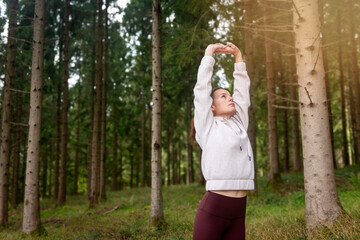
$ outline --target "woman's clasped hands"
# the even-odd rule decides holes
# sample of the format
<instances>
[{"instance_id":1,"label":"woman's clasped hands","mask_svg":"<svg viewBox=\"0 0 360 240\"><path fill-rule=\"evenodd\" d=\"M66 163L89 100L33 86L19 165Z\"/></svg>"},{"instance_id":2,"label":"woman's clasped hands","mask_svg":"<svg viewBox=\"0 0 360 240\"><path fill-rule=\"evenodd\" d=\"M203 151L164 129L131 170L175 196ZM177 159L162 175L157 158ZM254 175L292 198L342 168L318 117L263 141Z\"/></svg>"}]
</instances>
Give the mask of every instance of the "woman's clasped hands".
<instances>
[{"instance_id":1,"label":"woman's clasped hands","mask_svg":"<svg viewBox=\"0 0 360 240\"><path fill-rule=\"evenodd\" d=\"M235 62L242 62L242 56L241 52L237 46L230 42L226 42L228 43L226 45L219 43L212 44L208 45L205 51L205 56L213 56L214 53L221 54L230 54L235 56Z\"/></svg>"}]
</instances>

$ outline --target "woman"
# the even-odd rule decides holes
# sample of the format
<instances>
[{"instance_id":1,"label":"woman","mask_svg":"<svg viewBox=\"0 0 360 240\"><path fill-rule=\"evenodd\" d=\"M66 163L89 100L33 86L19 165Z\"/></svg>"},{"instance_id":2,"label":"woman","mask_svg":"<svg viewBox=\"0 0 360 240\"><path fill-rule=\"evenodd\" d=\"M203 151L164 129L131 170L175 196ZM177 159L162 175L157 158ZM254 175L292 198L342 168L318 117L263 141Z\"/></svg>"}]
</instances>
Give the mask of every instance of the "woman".
<instances>
[{"instance_id":1,"label":"woman","mask_svg":"<svg viewBox=\"0 0 360 240\"><path fill-rule=\"evenodd\" d=\"M202 150L202 159L201 164L203 174L206 180L206 192L199 206L195 219L193 235L193 240L232 239L245 239L245 226L246 198L247 190L254 190L254 165L252 149L247 133L248 121L248 108L250 104L250 98L249 94L250 80L246 71L246 66L242 59L241 51L232 43L225 45L217 43L209 45L206 50L198 71L197 81L194 91L195 114L194 119L196 134L196 140ZM211 89L211 80L215 59L211 56L215 53L233 54L235 58L234 71L234 93L232 97L226 89L220 88Z\"/></svg>"}]
</instances>

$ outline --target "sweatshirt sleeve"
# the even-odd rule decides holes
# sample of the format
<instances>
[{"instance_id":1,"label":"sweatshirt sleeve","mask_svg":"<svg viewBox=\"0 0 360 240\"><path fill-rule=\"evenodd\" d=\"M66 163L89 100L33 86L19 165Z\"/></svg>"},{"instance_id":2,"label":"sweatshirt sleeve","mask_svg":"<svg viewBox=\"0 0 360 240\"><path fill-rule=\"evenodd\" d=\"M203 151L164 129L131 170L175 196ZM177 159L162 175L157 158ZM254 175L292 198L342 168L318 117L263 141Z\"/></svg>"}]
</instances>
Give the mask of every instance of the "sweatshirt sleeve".
<instances>
[{"instance_id":1,"label":"sweatshirt sleeve","mask_svg":"<svg viewBox=\"0 0 360 240\"><path fill-rule=\"evenodd\" d=\"M194 101L195 109L194 118L194 122L196 133L196 140L202 149L204 144L212 123L213 123L213 114L211 110L211 106L213 101L210 95L212 90L211 83L211 79L213 72L213 68L215 61L214 57L208 56L204 56L198 69L197 82L194 89Z\"/></svg>"},{"instance_id":2,"label":"sweatshirt sleeve","mask_svg":"<svg viewBox=\"0 0 360 240\"><path fill-rule=\"evenodd\" d=\"M250 105L250 95L249 91L250 87L250 79L247 73L246 69L246 65L244 62L234 63L234 74L233 72L234 80L234 90L233 99L235 103L236 111L236 115L242 123L245 129L246 131L248 127L249 116L248 118L248 109Z\"/></svg>"}]
</instances>

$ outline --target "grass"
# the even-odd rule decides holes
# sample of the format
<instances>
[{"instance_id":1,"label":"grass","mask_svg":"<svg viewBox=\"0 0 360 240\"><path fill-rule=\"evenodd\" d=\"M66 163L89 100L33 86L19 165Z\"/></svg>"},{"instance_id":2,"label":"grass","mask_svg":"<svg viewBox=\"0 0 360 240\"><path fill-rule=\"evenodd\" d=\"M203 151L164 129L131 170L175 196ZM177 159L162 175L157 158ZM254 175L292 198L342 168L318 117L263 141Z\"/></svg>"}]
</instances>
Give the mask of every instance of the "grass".
<instances>
[{"instance_id":1,"label":"grass","mask_svg":"<svg viewBox=\"0 0 360 240\"><path fill-rule=\"evenodd\" d=\"M205 188L197 185L163 187L164 211L165 219L168 225L166 230L158 231L148 226L150 206L150 188L127 189L123 191L107 193L108 200L99 204L98 209L88 209L88 201L86 196L68 196L66 206L55 208L54 200L44 199L41 203L41 217L42 225L46 231L46 235L32 239L82 239L86 240L105 239L192 239L192 233L194 218L199 202L204 194ZM281 175L285 183L280 192L269 191L266 187L266 178L260 178L258 182L259 186L258 195L248 195L246 226L247 239L310 239L305 226L305 198L302 190L303 184L303 174L292 174ZM344 210L351 218L343 217L331 228L322 227L312 232L311 239L329 240L327 239L360 239L360 166L337 170L336 175L339 197ZM19 209L10 211L9 227L0 231L0 239L24 239L29 238L22 233L22 205Z\"/></svg>"}]
</instances>

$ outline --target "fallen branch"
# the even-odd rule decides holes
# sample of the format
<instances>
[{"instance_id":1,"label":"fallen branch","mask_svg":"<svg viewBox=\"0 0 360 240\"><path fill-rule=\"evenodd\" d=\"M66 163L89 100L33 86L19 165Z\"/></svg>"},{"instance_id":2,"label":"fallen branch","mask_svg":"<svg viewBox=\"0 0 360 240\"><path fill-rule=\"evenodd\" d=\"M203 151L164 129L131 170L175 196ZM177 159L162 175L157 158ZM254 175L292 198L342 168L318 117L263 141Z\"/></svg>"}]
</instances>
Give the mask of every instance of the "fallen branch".
<instances>
[{"instance_id":1,"label":"fallen branch","mask_svg":"<svg viewBox=\"0 0 360 240\"><path fill-rule=\"evenodd\" d=\"M102 215L104 215L111 212L115 211L120 208L120 205L116 206L113 208L101 214Z\"/></svg>"}]
</instances>

